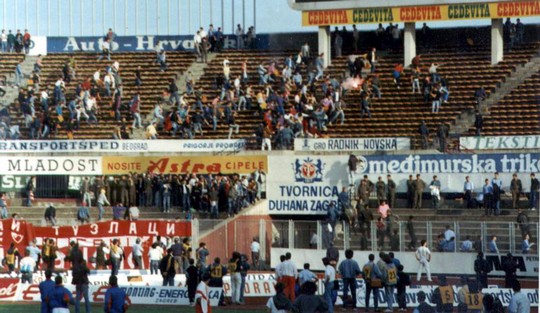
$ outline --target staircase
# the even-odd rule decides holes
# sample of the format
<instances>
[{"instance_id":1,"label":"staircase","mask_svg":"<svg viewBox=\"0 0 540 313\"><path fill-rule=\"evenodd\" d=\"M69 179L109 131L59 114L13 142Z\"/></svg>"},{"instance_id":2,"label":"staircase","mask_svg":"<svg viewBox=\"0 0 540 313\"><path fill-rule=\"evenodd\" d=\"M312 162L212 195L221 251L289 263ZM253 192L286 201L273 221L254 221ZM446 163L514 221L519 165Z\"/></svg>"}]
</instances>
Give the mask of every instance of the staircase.
<instances>
[{"instance_id":1,"label":"staircase","mask_svg":"<svg viewBox=\"0 0 540 313\"><path fill-rule=\"evenodd\" d=\"M180 95L186 87L186 82L187 73L191 72L192 81L194 86L196 86L199 80L203 75L205 70L210 62L216 58L217 54L216 53L212 53L207 56L208 62L204 63L196 61L191 64L186 71L182 73L178 73L178 77L176 84L179 90ZM146 139L145 131L144 127L140 129L132 129L132 139ZM143 126L149 124L153 117L153 109L150 113L142 117L142 122ZM171 111L173 106L166 103L163 107L163 111L167 112Z\"/></svg>"},{"instance_id":2,"label":"staircase","mask_svg":"<svg viewBox=\"0 0 540 313\"><path fill-rule=\"evenodd\" d=\"M483 102L480 112L483 115L490 115L490 108L497 103L521 84L528 78L537 73L540 68L540 52L539 52L534 56L525 64L516 68L514 72L490 94L488 99ZM457 135L465 133L474 126L475 118L475 114L474 110L465 110L455 119L455 123L450 126L450 133Z\"/></svg>"}]
</instances>

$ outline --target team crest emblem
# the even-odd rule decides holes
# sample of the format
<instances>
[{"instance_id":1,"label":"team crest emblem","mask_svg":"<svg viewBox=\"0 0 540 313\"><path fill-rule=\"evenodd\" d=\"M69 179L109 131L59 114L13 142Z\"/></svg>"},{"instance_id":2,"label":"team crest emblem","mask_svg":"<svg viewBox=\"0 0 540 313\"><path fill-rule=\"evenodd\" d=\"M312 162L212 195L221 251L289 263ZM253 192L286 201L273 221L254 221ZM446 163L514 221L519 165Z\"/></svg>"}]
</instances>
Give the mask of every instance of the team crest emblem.
<instances>
[{"instance_id":1,"label":"team crest emblem","mask_svg":"<svg viewBox=\"0 0 540 313\"><path fill-rule=\"evenodd\" d=\"M322 169L324 169L324 165L320 159L316 161L308 157L308 158L304 160L296 159L295 163L293 164L293 168L295 172L295 179L297 182L310 183L317 182L321 182L323 177Z\"/></svg>"}]
</instances>

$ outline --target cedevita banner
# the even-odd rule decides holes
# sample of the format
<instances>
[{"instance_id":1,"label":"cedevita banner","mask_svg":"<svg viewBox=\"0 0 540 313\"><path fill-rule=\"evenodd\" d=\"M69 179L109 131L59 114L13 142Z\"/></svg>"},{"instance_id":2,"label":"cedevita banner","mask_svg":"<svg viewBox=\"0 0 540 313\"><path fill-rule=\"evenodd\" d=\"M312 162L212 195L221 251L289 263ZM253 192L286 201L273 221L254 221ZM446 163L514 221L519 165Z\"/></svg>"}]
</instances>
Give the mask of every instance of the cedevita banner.
<instances>
[{"instance_id":1,"label":"cedevita banner","mask_svg":"<svg viewBox=\"0 0 540 313\"><path fill-rule=\"evenodd\" d=\"M540 1L513 1L511 2L479 3L455 4L423 6L391 7L382 7L351 9L335 10L306 11L302 12L302 26L337 25L372 23L391 23L404 22L427 21L465 20L478 19L492 19L512 17L540 16Z\"/></svg>"}]
</instances>

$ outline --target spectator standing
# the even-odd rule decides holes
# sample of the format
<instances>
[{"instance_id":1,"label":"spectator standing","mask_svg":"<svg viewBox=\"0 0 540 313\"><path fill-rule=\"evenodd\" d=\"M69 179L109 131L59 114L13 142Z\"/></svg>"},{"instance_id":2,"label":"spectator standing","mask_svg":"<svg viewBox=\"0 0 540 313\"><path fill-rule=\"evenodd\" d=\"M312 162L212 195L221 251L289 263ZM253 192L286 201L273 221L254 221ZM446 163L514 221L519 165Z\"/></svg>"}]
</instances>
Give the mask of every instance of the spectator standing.
<instances>
[{"instance_id":1,"label":"spectator standing","mask_svg":"<svg viewBox=\"0 0 540 313\"><path fill-rule=\"evenodd\" d=\"M533 242L532 244L529 240L530 237L529 234L525 234L523 238L522 247L521 245L522 253L525 254L529 254L530 251L532 246L535 244Z\"/></svg>"},{"instance_id":2,"label":"spectator standing","mask_svg":"<svg viewBox=\"0 0 540 313\"><path fill-rule=\"evenodd\" d=\"M489 181L489 179L485 179L485 183L483 187L482 186L483 200L483 204L486 216L493 214L493 188Z\"/></svg>"},{"instance_id":3,"label":"spectator standing","mask_svg":"<svg viewBox=\"0 0 540 313\"><path fill-rule=\"evenodd\" d=\"M355 309L357 305L356 300L356 277L360 275L361 271L357 262L353 258L353 250L347 249L345 253L346 260L342 261L339 266L338 269L342 277L343 285L343 307L346 308L346 302L349 289L351 293L352 307Z\"/></svg>"},{"instance_id":4,"label":"spectator standing","mask_svg":"<svg viewBox=\"0 0 540 313\"><path fill-rule=\"evenodd\" d=\"M90 221L90 216L89 209L86 203L86 202L83 201L81 205L78 209L77 214L77 220L82 224L89 223Z\"/></svg>"},{"instance_id":5,"label":"spectator standing","mask_svg":"<svg viewBox=\"0 0 540 313\"><path fill-rule=\"evenodd\" d=\"M396 286L397 292L397 300L399 311L406 311L407 307L406 306L406 288L411 284L409 275L407 274L403 271L404 269L403 265L400 264L396 266L398 271L397 273L398 277Z\"/></svg>"},{"instance_id":6,"label":"spectator standing","mask_svg":"<svg viewBox=\"0 0 540 313\"><path fill-rule=\"evenodd\" d=\"M520 282L516 279L513 283L512 288L514 292L509 304L508 309L508 313L527 313L531 311L530 307L531 305L527 295L521 292L521 286Z\"/></svg>"},{"instance_id":7,"label":"spectator standing","mask_svg":"<svg viewBox=\"0 0 540 313\"><path fill-rule=\"evenodd\" d=\"M513 257L512 253L508 253L506 257L507 258L504 258L501 265L501 269L505 272L505 288L512 288L512 285L513 281L517 278L516 276L516 272L519 267L519 265Z\"/></svg>"},{"instance_id":8,"label":"spectator standing","mask_svg":"<svg viewBox=\"0 0 540 313\"><path fill-rule=\"evenodd\" d=\"M435 210L438 210L441 196L440 197L441 183L438 179L437 175L434 175L433 178L432 182L430 184L431 193L432 201L432 205Z\"/></svg>"},{"instance_id":9,"label":"spectator standing","mask_svg":"<svg viewBox=\"0 0 540 313\"><path fill-rule=\"evenodd\" d=\"M528 215L525 212L524 213L522 208L518 208L518 214L516 220L517 223L519 228L520 228L522 237L529 233L529 219Z\"/></svg>"},{"instance_id":10,"label":"spectator standing","mask_svg":"<svg viewBox=\"0 0 540 313\"><path fill-rule=\"evenodd\" d=\"M72 274L73 278L71 283L76 286L75 308L75 312L78 313L80 312L80 303L82 298L84 297L85 305L85 312L90 313L91 311L90 307L89 288L89 282L88 275L90 271L87 266L85 260L81 258L80 260L76 260L79 262L78 266L74 266Z\"/></svg>"},{"instance_id":11,"label":"spectator standing","mask_svg":"<svg viewBox=\"0 0 540 313\"><path fill-rule=\"evenodd\" d=\"M464 203L467 209L475 208L474 207L474 199L473 195L474 187L474 183L471 181L469 176L466 176L463 189L464 195Z\"/></svg>"},{"instance_id":12,"label":"spectator standing","mask_svg":"<svg viewBox=\"0 0 540 313\"><path fill-rule=\"evenodd\" d=\"M414 200L413 207L416 209L420 209L422 206L422 201L423 189L424 191L426 185L424 181L421 178L420 174L416 174L416 179L413 183L414 191Z\"/></svg>"},{"instance_id":13,"label":"spectator standing","mask_svg":"<svg viewBox=\"0 0 540 313\"><path fill-rule=\"evenodd\" d=\"M250 246L250 248L252 259L252 264L254 268L259 269L260 267L259 261L260 259L260 245L256 237L254 237L252 242Z\"/></svg>"},{"instance_id":14,"label":"spectator standing","mask_svg":"<svg viewBox=\"0 0 540 313\"><path fill-rule=\"evenodd\" d=\"M428 247L427 246L427 241L422 239L421 244L421 245L417 250L415 254L416 258L419 263L419 265L417 275L417 281L419 282L421 278L422 271L425 269L427 276L428 281L432 282L430 267L431 253Z\"/></svg>"},{"instance_id":15,"label":"spectator standing","mask_svg":"<svg viewBox=\"0 0 540 313\"><path fill-rule=\"evenodd\" d=\"M44 218L47 224L53 226L57 225L56 224L56 209L51 202L49 205L45 210L44 214Z\"/></svg>"},{"instance_id":16,"label":"spectator standing","mask_svg":"<svg viewBox=\"0 0 540 313\"><path fill-rule=\"evenodd\" d=\"M163 258L163 251L161 247L159 246L157 242L156 242L152 244L151 248L148 253L150 262L150 274L158 274L158 271L161 259Z\"/></svg>"},{"instance_id":17,"label":"spectator standing","mask_svg":"<svg viewBox=\"0 0 540 313\"><path fill-rule=\"evenodd\" d=\"M144 267L143 261L142 258L144 250L141 244L141 239L137 237L135 244L133 244L132 248L133 262L136 269L143 269Z\"/></svg>"},{"instance_id":18,"label":"spectator standing","mask_svg":"<svg viewBox=\"0 0 540 313\"><path fill-rule=\"evenodd\" d=\"M207 272L209 272L211 277L208 283L208 286L213 287L223 288L223 276L227 274L227 268L224 266L220 264L220 258L216 257L213 264L212 264L207 268ZM224 305L223 294L222 292L222 294L219 301L219 305L222 306Z\"/></svg>"},{"instance_id":19,"label":"spectator standing","mask_svg":"<svg viewBox=\"0 0 540 313\"><path fill-rule=\"evenodd\" d=\"M45 280L40 283L39 285L39 289L41 297L41 308L40 313L50 313L51 311L46 300L49 293L54 290L55 286L55 282L51 279L52 275L52 271L50 270L46 270L45 273Z\"/></svg>"},{"instance_id":20,"label":"spectator standing","mask_svg":"<svg viewBox=\"0 0 540 313\"><path fill-rule=\"evenodd\" d=\"M335 290L334 286L334 282L336 279L336 272L334 267L331 263L329 259L325 257L322 260L323 264L325 267L324 280L323 280L325 288L324 291L324 297L328 306L328 313L333 313L335 309L333 309L337 294L337 290Z\"/></svg>"},{"instance_id":21,"label":"spectator standing","mask_svg":"<svg viewBox=\"0 0 540 313\"><path fill-rule=\"evenodd\" d=\"M499 250L497 246L497 239L496 235L492 235L491 238L490 242L488 244L488 249L490 253L494 253L499 254Z\"/></svg>"},{"instance_id":22,"label":"spectator standing","mask_svg":"<svg viewBox=\"0 0 540 313\"><path fill-rule=\"evenodd\" d=\"M483 117L481 113L479 112L477 112L475 116L475 120L474 125L476 129L476 136L480 136L483 128Z\"/></svg>"},{"instance_id":23,"label":"spectator standing","mask_svg":"<svg viewBox=\"0 0 540 313\"><path fill-rule=\"evenodd\" d=\"M466 238L462 243L460 250L460 251L465 252L472 252L473 250L473 244L471 240L470 241L470 236L466 236Z\"/></svg>"},{"instance_id":24,"label":"spectator standing","mask_svg":"<svg viewBox=\"0 0 540 313\"><path fill-rule=\"evenodd\" d=\"M375 311L378 311L378 298L379 290L382 286L382 281L381 279L383 276L379 268L375 262L374 263L375 257L373 253L368 256L368 261L363 267L363 277L366 283L365 306L366 310L369 310L369 306L371 294L373 290L374 307Z\"/></svg>"},{"instance_id":25,"label":"spectator standing","mask_svg":"<svg viewBox=\"0 0 540 313\"><path fill-rule=\"evenodd\" d=\"M531 173L530 176L530 197L529 195L531 210L538 210L539 208L540 202L539 198L540 186L540 181L535 177L535 173Z\"/></svg>"},{"instance_id":26,"label":"spectator standing","mask_svg":"<svg viewBox=\"0 0 540 313\"><path fill-rule=\"evenodd\" d=\"M176 273L178 265L174 258L172 254L172 250L173 249L169 248L166 255L160 262L160 271L163 278L163 286L174 286L174 280Z\"/></svg>"},{"instance_id":27,"label":"spectator standing","mask_svg":"<svg viewBox=\"0 0 540 313\"><path fill-rule=\"evenodd\" d=\"M503 189L502 181L499 177L499 173L495 171L494 176L493 180L492 178L493 198L493 207L495 211L495 216L501 215L500 214L500 202L501 194L504 194Z\"/></svg>"},{"instance_id":28,"label":"spectator standing","mask_svg":"<svg viewBox=\"0 0 540 313\"><path fill-rule=\"evenodd\" d=\"M110 40L111 39L107 38L102 42L101 46L102 52L100 56L99 56L97 60L100 61L105 57L107 57L107 61L111 61L111 49Z\"/></svg>"},{"instance_id":29,"label":"spectator standing","mask_svg":"<svg viewBox=\"0 0 540 313\"><path fill-rule=\"evenodd\" d=\"M490 271L491 273L491 266L488 261L484 258L484 254L480 251L477 256L477 258L474 262L474 270L476 274L476 281L477 279L479 289L483 288L487 288L488 282L488 275Z\"/></svg>"},{"instance_id":30,"label":"spectator standing","mask_svg":"<svg viewBox=\"0 0 540 313\"><path fill-rule=\"evenodd\" d=\"M419 133L421 137L421 145L422 149L427 149L429 144L429 130L424 120L423 120L419 128Z\"/></svg>"},{"instance_id":31,"label":"spectator standing","mask_svg":"<svg viewBox=\"0 0 540 313\"><path fill-rule=\"evenodd\" d=\"M241 258L240 253L235 251L232 255L231 259L229 260L228 267L228 271L231 277L231 304L240 304L240 289L242 288L241 283Z\"/></svg>"},{"instance_id":32,"label":"spectator standing","mask_svg":"<svg viewBox=\"0 0 540 313\"><path fill-rule=\"evenodd\" d=\"M105 189L101 189L100 194L98 197L97 202L98 208L99 210L98 221L101 221L103 217L104 211L104 206L110 206L110 204L105 193Z\"/></svg>"},{"instance_id":33,"label":"spectator standing","mask_svg":"<svg viewBox=\"0 0 540 313\"><path fill-rule=\"evenodd\" d=\"M200 276L199 269L195 264L195 260L191 258L189 261L189 265L187 269L186 270L186 283L188 290L188 296L190 303L190 304L194 304L194 301L197 287L200 281Z\"/></svg>"},{"instance_id":34,"label":"spectator standing","mask_svg":"<svg viewBox=\"0 0 540 313\"><path fill-rule=\"evenodd\" d=\"M5 53L8 52L8 44L7 46L8 40L8 36L5 31L5 29L3 29L0 35L1 52Z\"/></svg>"},{"instance_id":35,"label":"spectator standing","mask_svg":"<svg viewBox=\"0 0 540 313\"><path fill-rule=\"evenodd\" d=\"M510 189L512 196L512 207L513 209L517 209L519 201L520 196L522 193L523 189L521 180L518 178L517 173L514 173L512 179L510 183Z\"/></svg>"},{"instance_id":36,"label":"spectator standing","mask_svg":"<svg viewBox=\"0 0 540 313\"><path fill-rule=\"evenodd\" d=\"M310 265L309 263L305 263L304 265L304 269L299 273L298 278L299 283L299 287L302 288L302 285L307 282L315 282L317 281L317 277L314 273L310 271Z\"/></svg>"},{"instance_id":37,"label":"spectator standing","mask_svg":"<svg viewBox=\"0 0 540 313\"><path fill-rule=\"evenodd\" d=\"M107 290L105 294L104 305L104 312L107 313L126 312L130 305L131 305L131 301L129 297L124 290L118 287L118 283L117 276L111 275L109 279L109 283L110 287Z\"/></svg>"},{"instance_id":38,"label":"spectator standing","mask_svg":"<svg viewBox=\"0 0 540 313\"><path fill-rule=\"evenodd\" d=\"M398 274L397 276L398 271L396 265L393 263L391 258L386 254L383 260L385 263L385 273L383 273L385 280L385 295L388 308L385 312L393 312L394 294L394 289L397 284L398 280Z\"/></svg>"},{"instance_id":39,"label":"spectator standing","mask_svg":"<svg viewBox=\"0 0 540 313\"><path fill-rule=\"evenodd\" d=\"M69 304L74 304L74 300L71 292L62 285L63 280L62 276L55 276L55 285L53 289L47 294L46 299L48 306L51 310L51 312L62 312L69 311Z\"/></svg>"},{"instance_id":40,"label":"spectator standing","mask_svg":"<svg viewBox=\"0 0 540 313\"><path fill-rule=\"evenodd\" d=\"M32 284L33 282L33 274L34 270L36 267L36 261L30 255L29 251L27 249L25 252L25 257L24 257L19 261L19 265L21 276L21 283L24 284L29 283L27 284Z\"/></svg>"},{"instance_id":41,"label":"spectator standing","mask_svg":"<svg viewBox=\"0 0 540 313\"><path fill-rule=\"evenodd\" d=\"M285 290L284 291L288 298L293 302L295 298L295 282L298 276L298 272L295 264L291 259L291 253L287 252L285 255L285 260L282 264L280 268L281 277L283 282L285 286Z\"/></svg>"}]
</instances>

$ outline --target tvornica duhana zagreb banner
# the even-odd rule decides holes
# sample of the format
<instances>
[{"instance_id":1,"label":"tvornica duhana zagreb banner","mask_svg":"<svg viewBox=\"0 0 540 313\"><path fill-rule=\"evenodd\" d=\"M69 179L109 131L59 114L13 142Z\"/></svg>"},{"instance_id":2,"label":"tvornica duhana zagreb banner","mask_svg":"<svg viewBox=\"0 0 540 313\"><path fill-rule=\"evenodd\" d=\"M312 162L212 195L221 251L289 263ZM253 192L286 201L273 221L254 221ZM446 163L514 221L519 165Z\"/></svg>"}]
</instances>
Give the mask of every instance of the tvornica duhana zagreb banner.
<instances>
[{"instance_id":1,"label":"tvornica duhana zagreb banner","mask_svg":"<svg viewBox=\"0 0 540 313\"><path fill-rule=\"evenodd\" d=\"M302 26L308 26L331 25L339 25L369 23L387 23L429 21L464 20L479 19L490 19L514 17L540 16L540 1L513 1L509 2L481 3L454 4L434 5L426 6L380 7L351 9L306 11L302 12Z\"/></svg>"},{"instance_id":2,"label":"tvornica duhana zagreb banner","mask_svg":"<svg viewBox=\"0 0 540 313\"><path fill-rule=\"evenodd\" d=\"M150 246L155 240L155 236L160 235L164 237L182 237L191 236L191 222L159 221L150 220L138 221L108 221L82 225L49 227L38 227L21 220L5 219L0 221L0 244L4 247L8 247L13 241L22 255L32 239L36 239L39 247L47 237L54 239L59 249L55 263L56 267L63 268L65 264L64 258L68 250L70 241L76 241L81 248L84 258L88 260L95 256L97 245L98 247L103 239L108 246L114 237L119 239L124 250L126 257L123 261L123 268L127 269L134 268L131 255L131 248L137 238L141 238L141 243L147 253ZM0 259L4 258L5 249L0 249ZM98 212L91 212L92 215ZM91 268L94 264L89 264Z\"/></svg>"},{"instance_id":3,"label":"tvornica duhana zagreb banner","mask_svg":"<svg viewBox=\"0 0 540 313\"><path fill-rule=\"evenodd\" d=\"M448 155L438 154L384 155L357 155L358 161L356 174L350 175L348 168L349 155L329 156L314 155L310 156L276 156L269 157L269 174L267 178L267 196L270 214L326 214L329 203L337 201L337 197L344 187L355 184L355 189L363 175L367 175L372 182L376 183L379 176L386 182L386 177L389 173L397 185L397 192L406 192L406 182L410 175L420 174L427 186L432 180L433 175L437 175L441 183L441 193L458 193L463 192L463 184L467 175L475 186L475 192L481 191L485 178L492 179L495 172L499 172L503 183L503 190L508 191L511 178L513 173L517 173L523 184L524 191L528 191L530 187L530 173L538 173L540 169L540 153L510 153L508 154L464 154ZM430 190L426 188L425 193Z\"/></svg>"}]
</instances>

